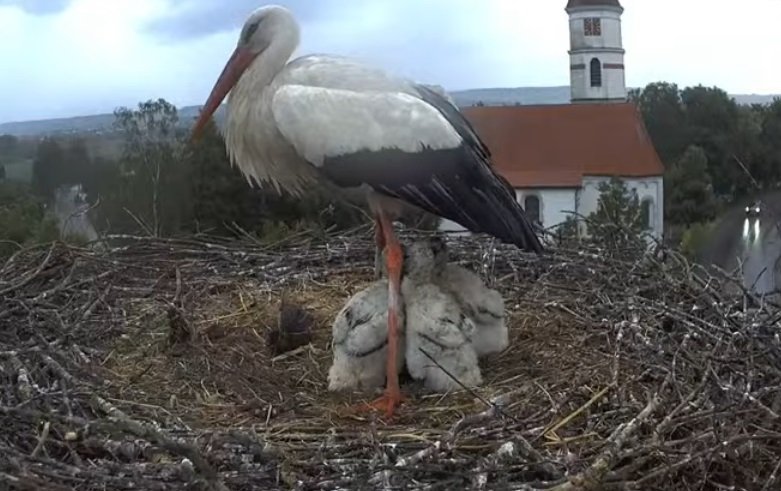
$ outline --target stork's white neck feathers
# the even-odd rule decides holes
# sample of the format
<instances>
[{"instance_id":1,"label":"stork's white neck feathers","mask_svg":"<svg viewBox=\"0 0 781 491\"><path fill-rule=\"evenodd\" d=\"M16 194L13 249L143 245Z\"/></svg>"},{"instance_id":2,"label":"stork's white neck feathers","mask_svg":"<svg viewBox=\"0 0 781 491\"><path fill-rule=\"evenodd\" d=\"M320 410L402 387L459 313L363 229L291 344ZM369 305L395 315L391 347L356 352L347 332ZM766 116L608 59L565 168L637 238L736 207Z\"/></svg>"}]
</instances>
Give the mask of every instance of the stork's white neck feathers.
<instances>
[{"instance_id":1,"label":"stork's white neck feathers","mask_svg":"<svg viewBox=\"0 0 781 491\"><path fill-rule=\"evenodd\" d=\"M301 194L311 177L283 164L281 158L270 153L271 146L264 143L279 137L268 123L269 114L264 114L264 109L270 106L261 102L271 96L268 90L275 78L284 68L300 43L300 30L296 20L286 11L282 10L273 12L273 16L264 20L264 39L266 45L242 75L228 97L225 138L232 162L237 165L250 182L254 179L259 185L265 182L272 183L278 192L284 189L294 194ZM256 128L260 134L247 134L247 128Z\"/></svg>"}]
</instances>

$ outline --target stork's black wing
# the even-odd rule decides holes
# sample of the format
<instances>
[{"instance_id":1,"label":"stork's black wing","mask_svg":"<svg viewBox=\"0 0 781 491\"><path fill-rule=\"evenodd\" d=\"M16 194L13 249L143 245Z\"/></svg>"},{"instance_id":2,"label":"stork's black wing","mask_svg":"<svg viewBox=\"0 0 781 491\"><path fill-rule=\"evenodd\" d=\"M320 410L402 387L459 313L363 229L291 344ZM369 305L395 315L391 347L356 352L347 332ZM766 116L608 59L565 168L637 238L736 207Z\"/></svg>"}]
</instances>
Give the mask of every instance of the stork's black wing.
<instances>
[{"instance_id":1,"label":"stork's black wing","mask_svg":"<svg viewBox=\"0 0 781 491\"><path fill-rule=\"evenodd\" d=\"M431 213L451 220L473 232L486 233L527 251L541 252L543 247L523 209L517 201L515 191L505 178L494 171L490 159L490 151L460 111L439 94L424 86L416 86L422 99L437 109L461 136L461 145L447 149L435 149L425 145L422 151L407 152L393 148L378 150L361 150L333 157L327 157L323 170L340 185L359 185L361 180L381 193L413 204ZM370 175L366 172L355 173L356 169L371 169Z\"/></svg>"},{"instance_id":2,"label":"stork's black wing","mask_svg":"<svg viewBox=\"0 0 781 491\"><path fill-rule=\"evenodd\" d=\"M526 250L542 252L542 245L509 183L492 168L489 150L460 111L438 93L422 85L415 86L415 96L404 91L355 90L299 85L286 85L275 91L272 106L277 129L299 155L316 167L337 186L352 187L367 184L380 193L403 200L431 213L458 223L470 231L486 233Z\"/></svg>"}]
</instances>

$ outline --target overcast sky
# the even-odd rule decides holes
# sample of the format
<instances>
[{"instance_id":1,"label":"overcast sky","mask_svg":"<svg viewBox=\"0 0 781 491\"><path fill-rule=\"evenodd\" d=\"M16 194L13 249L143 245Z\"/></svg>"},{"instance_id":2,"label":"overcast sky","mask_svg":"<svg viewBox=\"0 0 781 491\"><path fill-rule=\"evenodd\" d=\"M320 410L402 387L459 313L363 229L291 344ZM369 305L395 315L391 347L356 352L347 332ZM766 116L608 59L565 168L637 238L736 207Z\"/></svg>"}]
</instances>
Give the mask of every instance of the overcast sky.
<instances>
[{"instance_id":1,"label":"overcast sky","mask_svg":"<svg viewBox=\"0 0 781 491\"><path fill-rule=\"evenodd\" d=\"M266 2L237 0L0 0L0 122L110 112L118 105L134 105L139 101L161 96L178 105L202 104L236 41L237 33L248 13ZM302 44L298 53L329 52L359 57L402 75L443 86L450 90L481 87L546 86L568 84L568 23L563 0L277 0L292 9L302 23ZM719 86L732 93L781 93L781 70L777 61L781 42L781 0L624 0L623 27L628 86L640 86L652 81L669 80L684 86L700 83Z\"/></svg>"}]
</instances>

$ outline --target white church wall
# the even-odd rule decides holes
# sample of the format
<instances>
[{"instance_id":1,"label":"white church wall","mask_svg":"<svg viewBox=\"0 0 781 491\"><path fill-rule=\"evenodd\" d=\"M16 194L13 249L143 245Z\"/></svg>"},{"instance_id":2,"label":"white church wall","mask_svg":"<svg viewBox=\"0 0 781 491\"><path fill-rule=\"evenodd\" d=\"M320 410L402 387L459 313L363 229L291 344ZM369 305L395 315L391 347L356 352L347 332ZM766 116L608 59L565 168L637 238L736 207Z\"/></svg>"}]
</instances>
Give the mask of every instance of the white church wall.
<instances>
[{"instance_id":1,"label":"white church wall","mask_svg":"<svg viewBox=\"0 0 781 491\"><path fill-rule=\"evenodd\" d=\"M450 233L454 235L470 235L470 233L463 227L457 223L447 219L441 218L438 227L439 231Z\"/></svg>"},{"instance_id":2,"label":"white church wall","mask_svg":"<svg viewBox=\"0 0 781 491\"><path fill-rule=\"evenodd\" d=\"M537 196L540 201L540 205L541 225L545 228L549 228L559 224L565 221L567 217L577 210L577 188L521 188L516 190L516 194L518 202L524 205L526 196Z\"/></svg>"},{"instance_id":3,"label":"white church wall","mask_svg":"<svg viewBox=\"0 0 781 491\"><path fill-rule=\"evenodd\" d=\"M549 228L564 222L571 213L577 211L577 202L578 188L516 188L516 199L523 207L527 196L536 196L540 202L540 209L541 223L544 228ZM456 235L465 235L469 234L464 227L450 220L442 219L439 224L438 229L444 232L454 233Z\"/></svg>"},{"instance_id":4,"label":"white church wall","mask_svg":"<svg viewBox=\"0 0 781 491\"><path fill-rule=\"evenodd\" d=\"M654 238L661 239L663 231L663 218L664 214L663 201L663 176L657 176L639 178L624 178L625 185L631 191L635 191L641 201L650 200L650 217L649 224ZM584 176L583 187L581 192L579 213L585 216L596 211L600 192L599 186L610 181L610 176Z\"/></svg>"}]
</instances>

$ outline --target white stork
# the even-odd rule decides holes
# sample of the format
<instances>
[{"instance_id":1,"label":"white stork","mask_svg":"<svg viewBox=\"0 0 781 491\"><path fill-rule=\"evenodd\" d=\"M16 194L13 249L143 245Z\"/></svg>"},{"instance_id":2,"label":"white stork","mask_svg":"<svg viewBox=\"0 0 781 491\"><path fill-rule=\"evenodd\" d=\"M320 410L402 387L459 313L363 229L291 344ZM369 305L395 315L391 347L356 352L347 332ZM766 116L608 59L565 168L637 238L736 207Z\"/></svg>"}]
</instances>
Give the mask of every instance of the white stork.
<instances>
[{"instance_id":1,"label":"white stork","mask_svg":"<svg viewBox=\"0 0 781 491\"><path fill-rule=\"evenodd\" d=\"M257 8L244 23L237 46L212 89L193 131L195 138L229 92L225 140L230 159L249 180L270 184L295 196L303 196L309 187L325 183L341 188L364 189L375 220L375 234L378 250L385 250L389 280L387 381L385 394L371 406L384 409L390 417L402 400L396 367L399 332L399 298L402 252L392 224L408 204L460 224L472 232L486 233L528 251L542 252L542 246L508 182L493 171L489 151L457 108L437 91L342 57L319 55L303 56L288 62L299 43L300 33L296 20L287 9L274 5Z\"/></svg>"}]
</instances>

